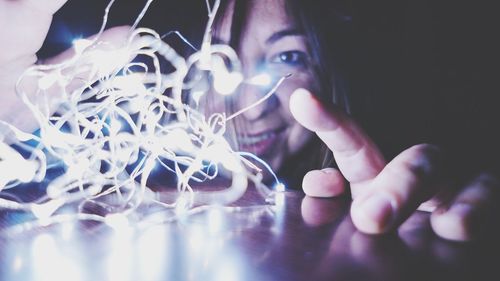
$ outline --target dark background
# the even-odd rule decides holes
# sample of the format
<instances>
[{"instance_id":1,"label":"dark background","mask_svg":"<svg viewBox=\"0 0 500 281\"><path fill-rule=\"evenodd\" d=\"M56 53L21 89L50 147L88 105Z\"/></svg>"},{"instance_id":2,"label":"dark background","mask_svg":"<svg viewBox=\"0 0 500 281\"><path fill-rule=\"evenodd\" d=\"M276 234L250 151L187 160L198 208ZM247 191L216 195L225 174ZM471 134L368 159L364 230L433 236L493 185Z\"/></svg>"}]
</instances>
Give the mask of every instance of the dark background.
<instances>
[{"instance_id":1,"label":"dark background","mask_svg":"<svg viewBox=\"0 0 500 281\"><path fill-rule=\"evenodd\" d=\"M442 145L458 168L468 171L482 169L498 169L499 139L497 132L500 113L497 109L497 96L500 92L497 82L498 64L495 42L498 35L498 17L492 4L474 2L418 0L381 1L329 1L343 8L342 13L348 16L349 47L348 82L353 115L383 149L389 159L413 144L425 142ZM73 39L91 35L98 31L107 1L102 0L70 1L55 16L47 41L39 54L41 58L51 56L70 46ZM154 1L141 25L153 28L161 34L173 30L179 30L195 45L199 44L206 19L205 4L203 0L170 1L166 0ZM132 24L146 0L118 0L111 11L109 26ZM316 1L310 1L313 6Z\"/></svg>"}]
</instances>

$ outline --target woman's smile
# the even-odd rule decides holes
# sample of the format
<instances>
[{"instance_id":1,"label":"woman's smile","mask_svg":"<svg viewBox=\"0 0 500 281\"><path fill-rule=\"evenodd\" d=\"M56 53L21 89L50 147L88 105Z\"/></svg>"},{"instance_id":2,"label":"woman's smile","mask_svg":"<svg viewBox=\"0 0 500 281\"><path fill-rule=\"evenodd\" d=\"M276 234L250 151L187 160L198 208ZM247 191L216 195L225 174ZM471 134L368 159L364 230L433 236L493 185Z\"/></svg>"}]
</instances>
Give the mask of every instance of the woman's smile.
<instances>
[{"instance_id":1,"label":"woman's smile","mask_svg":"<svg viewBox=\"0 0 500 281\"><path fill-rule=\"evenodd\" d=\"M272 77L287 77L264 102L258 102L270 89L253 85L241 85L235 94L222 100L215 97L211 102L212 107L210 111L234 113L242 109L246 109L234 119L234 130L227 136L235 139L237 150L252 153L268 163L273 170L278 171L284 162L306 146L307 142L314 137L312 133L296 122L289 109L289 99L293 91L298 88L311 89L316 81L312 71L311 60L307 39L303 31L298 28L294 19L287 14L284 0L264 0L243 2L230 1L225 12L215 26L214 38L219 42L227 43L238 42L233 45L241 61L241 70L244 77L253 77L259 73L265 72ZM237 6L241 9L244 5L249 10L243 22L236 20L233 25L234 10ZM232 34L232 29L241 31L236 34Z\"/></svg>"},{"instance_id":2,"label":"woman's smile","mask_svg":"<svg viewBox=\"0 0 500 281\"><path fill-rule=\"evenodd\" d=\"M273 145L278 142L284 134L285 130L285 127L274 129L268 130L258 133L252 134L238 135L237 139L239 146L239 150L251 152L258 156L262 156L270 152L273 148L277 148Z\"/></svg>"}]
</instances>

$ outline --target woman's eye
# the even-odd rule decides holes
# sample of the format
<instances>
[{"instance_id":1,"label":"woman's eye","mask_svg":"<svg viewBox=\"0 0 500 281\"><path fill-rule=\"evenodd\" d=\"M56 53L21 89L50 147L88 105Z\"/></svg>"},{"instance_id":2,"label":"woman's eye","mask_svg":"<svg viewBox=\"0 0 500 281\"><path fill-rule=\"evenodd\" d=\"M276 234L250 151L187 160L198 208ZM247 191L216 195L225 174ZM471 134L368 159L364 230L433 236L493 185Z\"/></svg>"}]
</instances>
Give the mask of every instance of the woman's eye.
<instances>
[{"instance_id":1,"label":"woman's eye","mask_svg":"<svg viewBox=\"0 0 500 281\"><path fill-rule=\"evenodd\" d=\"M301 51L287 51L285 52L281 52L271 59L271 63L283 63L287 64L291 66L297 66L304 67L308 64L308 59L307 54Z\"/></svg>"}]
</instances>

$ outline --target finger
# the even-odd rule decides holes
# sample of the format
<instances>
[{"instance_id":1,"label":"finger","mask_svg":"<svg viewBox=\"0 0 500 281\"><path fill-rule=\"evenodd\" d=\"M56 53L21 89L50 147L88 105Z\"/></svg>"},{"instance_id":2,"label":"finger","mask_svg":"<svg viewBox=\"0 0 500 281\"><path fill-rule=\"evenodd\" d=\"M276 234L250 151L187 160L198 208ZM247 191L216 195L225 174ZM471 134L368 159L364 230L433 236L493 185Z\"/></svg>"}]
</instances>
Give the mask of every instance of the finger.
<instances>
[{"instance_id":1,"label":"finger","mask_svg":"<svg viewBox=\"0 0 500 281\"><path fill-rule=\"evenodd\" d=\"M363 194L354 199L351 209L351 215L353 222L359 230L366 233L375 234L387 232L400 224L408 218L410 214L414 212L420 203L425 201L437 192L438 182L438 176L441 171L441 160L440 152L435 146L427 145L417 145L406 150L392 160L370 184L368 188L364 190Z\"/></svg>"},{"instance_id":2,"label":"finger","mask_svg":"<svg viewBox=\"0 0 500 281\"><path fill-rule=\"evenodd\" d=\"M347 200L328 199L305 196L302 201L301 206L301 214L304 221L307 225L312 226L321 226L327 224L332 223L345 217L345 210L349 203Z\"/></svg>"},{"instance_id":3,"label":"finger","mask_svg":"<svg viewBox=\"0 0 500 281\"><path fill-rule=\"evenodd\" d=\"M109 49L114 48L119 48L123 46L127 43L127 39L130 34L130 26L126 25L124 26L119 26L110 28L106 30L101 34L98 41L105 44L100 44ZM75 48L73 47L52 58L47 59L42 62L44 64L56 64L68 59L75 55ZM97 35L94 35L86 39L90 40L94 40Z\"/></svg>"},{"instance_id":4,"label":"finger","mask_svg":"<svg viewBox=\"0 0 500 281\"><path fill-rule=\"evenodd\" d=\"M365 133L348 117L344 114L324 106L309 92L303 89L298 89L292 95L290 99L290 110L298 122L308 129L315 132L325 143L333 153L340 170L346 179L352 184L359 183L373 178L381 171L385 164L385 161L381 153L375 145Z\"/></svg>"},{"instance_id":5,"label":"finger","mask_svg":"<svg viewBox=\"0 0 500 281\"><path fill-rule=\"evenodd\" d=\"M345 180L341 173L337 170L333 168L326 168L321 170L314 170L309 172L304 176L302 186L304 191L308 196L317 197L332 197L340 195L345 192Z\"/></svg>"},{"instance_id":6,"label":"finger","mask_svg":"<svg viewBox=\"0 0 500 281\"><path fill-rule=\"evenodd\" d=\"M39 50L49 29L52 19L52 15L68 0L48 0L44 1L36 0L28 0L6 1L1 0L0 3L0 38L2 38L2 43L0 55L0 63L4 64L10 62L29 56L32 64L36 61L35 52Z\"/></svg>"},{"instance_id":7,"label":"finger","mask_svg":"<svg viewBox=\"0 0 500 281\"><path fill-rule=\"evenodd\" d=\"M7 105L4 110L0 113L0 119L8 122L25 131L32 131L37 128L38 123L31 112L17 96L14 90L16 82L25 70L21 68L16 71L9 72L11 76L4 79L0 79L0 90L3 88L7 89L12 94L3 96L2 101ZM63 93L69 93L80 87L90 79L94 79L96 77L89 77L91 71L81 66L75 72L74 76L68 77L71 81L67 84L63 83L53 83L47 90L46 96L52 112L57 108L64 99ZM103 43L102 45L112 50L117 49L125 44L129 35L130 30L130 26L122 26L109 29L103 32L99 38L99 42ZM75 54L74 48L71 48L52 58L40 62L40 64L57 64L72 58ZM18 86L28 92L37 92L32 90L38 87L39 79L34 77L26 77ZM101 61L88 61L89 64L104 63ZM4 82L6 86L2 86Z\"/></svg>"},{"instance_id":8,"label":"finger","mask_svg":"<svg viewBox=\"0 0 500 281\"><path fill-rule=\"evenodd\" d=\"M491 175L483 174L469 184L448 204L439 208L431 214L431 224L436 234L448 240L463 241L471 240L480 235L479 230L488 229L488 223L494 212L496 202L500 197L498 191L500 185L500 181Z\"/></svg>"}]
</instances>

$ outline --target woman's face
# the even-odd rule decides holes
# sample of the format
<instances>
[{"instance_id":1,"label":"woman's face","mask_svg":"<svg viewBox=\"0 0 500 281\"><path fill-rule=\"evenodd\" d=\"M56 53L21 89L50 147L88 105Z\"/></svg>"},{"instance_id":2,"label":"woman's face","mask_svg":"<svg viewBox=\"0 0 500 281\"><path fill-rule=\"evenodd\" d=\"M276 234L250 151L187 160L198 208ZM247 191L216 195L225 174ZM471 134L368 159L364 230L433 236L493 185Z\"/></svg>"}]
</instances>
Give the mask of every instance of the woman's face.
<instances>
[{"instance_id":1,"label":"woman's face","mask_svg":"<svg viewBox=\"0 0 500 281\"><path fill-rule=\"evenodd\" d=\"M250 2L247 19L243 27L240 39L238 54L242 63L243 73L246 78L253 77L262 73L266 73L277 79L288 74L292 74L276 91L271 98L240 115L234 120L236 128L236 134L239 150L253 153L268 163L274 170L278 170L287 159L304 147L311 138L313 134L297 123L289 111L289 99L293 91L298 88L304 88L311 89L315 82L310 65L310 58L304 34L300 33L295 23L290 16L286 13L283 0L260 0ZM236 111L251 105L266 94L272 86L266 88L243 83L238 92L233 96ZM229 6L214 36L218 40L227 44L231 37L230 33L234 8L234 1Z\"/></svg>"}]
</instances>

